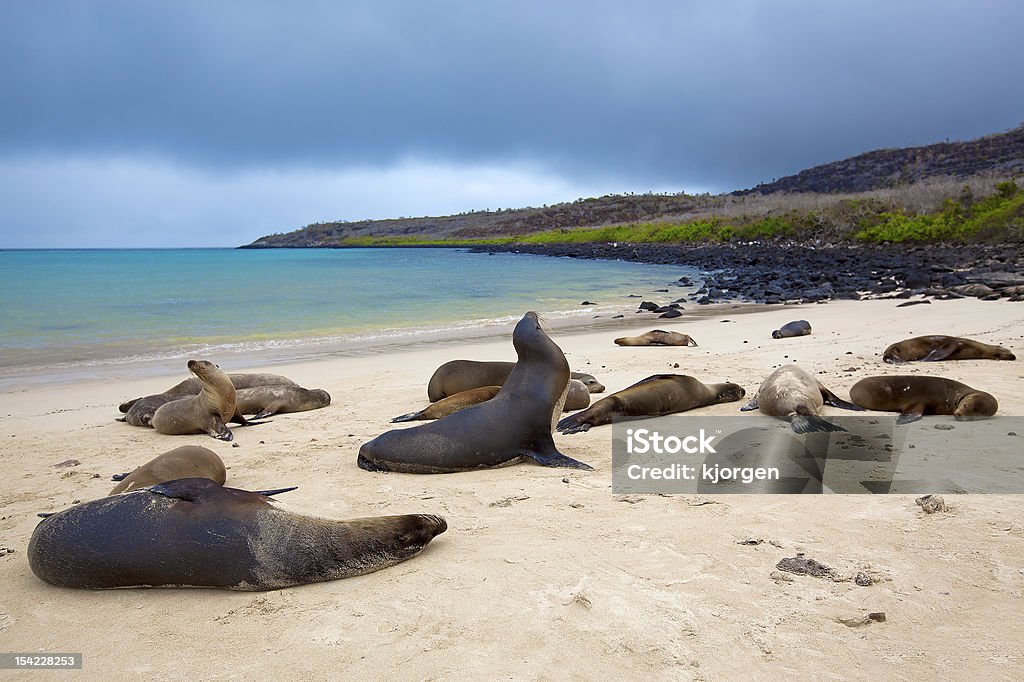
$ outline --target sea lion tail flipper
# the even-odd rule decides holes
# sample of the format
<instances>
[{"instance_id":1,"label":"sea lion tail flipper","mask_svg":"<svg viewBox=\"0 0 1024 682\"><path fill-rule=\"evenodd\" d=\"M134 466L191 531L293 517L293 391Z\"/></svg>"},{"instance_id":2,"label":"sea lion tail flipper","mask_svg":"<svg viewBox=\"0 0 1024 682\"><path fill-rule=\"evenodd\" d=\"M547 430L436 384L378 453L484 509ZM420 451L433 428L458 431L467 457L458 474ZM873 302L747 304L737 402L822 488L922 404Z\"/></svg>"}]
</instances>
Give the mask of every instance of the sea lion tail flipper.
<instances>
[{"instance_id":1,"label":"sea lion tail flipper","mask_svg":"<svg viewBox=\"0 0 1024 682\"><path fill-rule=\"evenodd\" d=\"M895 419L895 423L899 425L910 423L921 419L923 415L923 411L915 410L914 411L904 412L898 415Z\"/></svg>"},{"instance_id":2,"label":"sea lion tail flipper","mask_svg":"<svg viewBox=\"0 0 1024 682\"><path fill-rule=\"evenodd\" d=\"M792 429L795 433L802 434L813 432L846 432L847 429L831 422L815 414L808 413L806 414L797 414L790 419L790 424Z\"/></svg>"},{"instance_id":3,"label":"sea lion tail flipper","mask_svg":"<svg viewBox=\"0 0 1024 682\"><path fill-rule=\"evenodd\" d=\"M945 360L957 350L960 345L956 342L948 342L934 349L921 359L925 362L940 361Z\"/></svg>"},{"instance_id":4,"label":"sea lion tail flipper","mask_svg":"<svg viewBox=\"0 0 1024 682\"><path fill-rule=\"evenodd\" d=\"M585 470L593 470L593 467L589 465L569 457L553 449L546 452L542 452L535 450L526 450L521 453L524 455L530 457L543 466L566 468L573 468Z\"/></svg>"},{"instance_id":5,"label":"sea lion tail flipper","mask_svg":"<svg viewBox=\"0 0 1024 682\"><path fill-rule=\"evenodd\" d=\"M126 417L118 417L120 418L115 418L115 421L124 423L128 420L127 419Z\"/></svg>"},{"instance_id":6,"label":"sea lion tail flipper","mask_svg":"<svg viewBox=\"0 0 1024 682\"><path fill-rule=\"evenodd\" d=\"M280 488L276 489L252 491L260 495L268 497L296 490L298 486L292 486L290 487Z\"/></svg>"},{"instance_id":7,"label":"sea lion tail flipper","mask_svg":"<svg viewBox=\"0 0 1024 682\"><path fill-rule=\"evenodd\" d=\"M823 400L825 404L835 407L855 411L864 411L864 408L850 402L843 400L824 386L820 386Z\"/></svg>"},{"instance_id":8,"label":"sea lion tail flipper","mask_svg":"<svg viewBox=\"0 0 1024 682\"><path fill-rule=\"evenodd\" d=\"M391 419L391 423L404 422L418 420L423 413L423 409L419 411L404 414Z\"/></svg>"},{"instance_id":9,"label":"sea lion tail flipper","mask_svg":"<svg viewBox=\"0 0 1024 682\"><path fill-rule=\"evenodd\" d=\"M740 408L739 407L740 411L750 411L757 410L759 406L756 394L753 398Z\"/></svg>"},{"instance_id":10,"label":"sea lion tail flipper","mask_svg":"<svg viewBox=\"0 0 1024 682\"><path fill-rule=\"evenodd\" d=\"M689 343L686 345L693 347L699 347L699 345L695 340L691 338Z\"/></svg>"}]
</instances>

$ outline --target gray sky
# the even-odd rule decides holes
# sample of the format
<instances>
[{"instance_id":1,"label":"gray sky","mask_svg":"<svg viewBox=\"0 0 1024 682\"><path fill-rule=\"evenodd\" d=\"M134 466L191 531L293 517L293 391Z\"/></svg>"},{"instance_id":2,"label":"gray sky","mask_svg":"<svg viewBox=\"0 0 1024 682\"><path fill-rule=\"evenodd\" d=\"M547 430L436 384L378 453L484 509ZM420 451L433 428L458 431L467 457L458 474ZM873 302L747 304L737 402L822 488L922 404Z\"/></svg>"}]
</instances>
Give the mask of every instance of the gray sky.
<instances>
[{"instance_id":1,"label":"gray sky","mask_svg":"<svg viewBox=\"0 0 1024 682\"><path fill-rule=\"evenodd\" d=\"M1018 82L1024 62L1024 4L1013 0L828 1L632 0L370 2L100 1L4 2L0 23L0 247L232 246L317 221L425 215L548 204L608 193L656 191L727 192L869 150L977 137L1024 123L1024 91Z\"/></svg>"}]
</instances>

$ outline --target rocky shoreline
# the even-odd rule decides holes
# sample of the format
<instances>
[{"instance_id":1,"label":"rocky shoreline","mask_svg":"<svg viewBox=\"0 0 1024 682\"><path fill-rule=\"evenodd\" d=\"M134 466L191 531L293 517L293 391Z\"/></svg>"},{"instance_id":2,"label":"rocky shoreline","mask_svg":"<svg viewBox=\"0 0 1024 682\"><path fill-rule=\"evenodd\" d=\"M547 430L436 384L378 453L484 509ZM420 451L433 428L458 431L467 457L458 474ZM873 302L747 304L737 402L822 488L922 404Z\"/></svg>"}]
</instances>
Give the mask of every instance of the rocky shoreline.
<instances>
[{"instance_id":1,"label":"rocky shoreline","mask_svg":"<svg viewBox=\"0 0 1024 682\"><path fill-rule=\"evenodd\" d=\"M691 302L705 304L740 300L767 303L812 302L843 299L932 297L941 299L971 297L988 300L1024 301L1024 256L1019 244L991 245L930 244L926 245L858 245L836 244L813 245L771 242L767 243L686 244L639 244L615 243L481 246L469 249L478 253L504 252L590 259L607 259L695 267L706 273L703 285ZM690 287L691 283L684 277L677 284Z\"/></svg>"}]
</instances>

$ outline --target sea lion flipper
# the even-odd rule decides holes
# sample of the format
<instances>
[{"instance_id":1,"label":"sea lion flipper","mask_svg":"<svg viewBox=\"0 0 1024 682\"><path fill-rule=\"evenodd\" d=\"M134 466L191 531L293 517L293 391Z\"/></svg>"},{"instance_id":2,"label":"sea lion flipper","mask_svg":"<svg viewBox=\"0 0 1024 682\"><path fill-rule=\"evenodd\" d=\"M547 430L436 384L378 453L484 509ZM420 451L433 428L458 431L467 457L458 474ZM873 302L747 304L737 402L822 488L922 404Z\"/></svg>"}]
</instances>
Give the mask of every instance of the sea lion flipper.
<instances>
[{"instance_id":1,"label":"sea lion flipper","mask_svg":"<svg viewBox=\"0 0 1024 682\"><path fill-rule=\"evenodd\" d=\"M819 384L823 401L826 404L835 407L855 411L862 411L865 409L850 402L841 399L828 389Z\"/></svg>"},{"instance_id":2,"label":"sea lion flipper","mask_svg":"<svg viewBox=\"0 0 1024 682\"><path fill-rule=\"evenodd\" d=\"M270 423L274 420L265 420L255 421L255 416L247 420L244 423L238 424L238 428L244 427L269 423Z\"/></svg>"},{"instance_id":3,"label":"sea lion flipper","mask_svg":"<svg viewBox=\"0 0 1024 682\"><path fill-rule=\"evenodd\" d=\"M910 423L921 419L923 415L923 412L919 410L914 410L912 411L904 412L898 415L895 419L895 423L899 425Z\"/></svg>"},{"instance_id":4,"label":"sea lion flipper","mask_svg":"<svg viewBox=\"0 0 1024 682\"><path fill-rule=\"evenodd\" d=\"M811 414L800 414L793 416L790 420L791 429L796 433L801 434L812 432L846 432L847 429L831 422L817 415Z\"/></svg>"},{"instance_id":5,"label":"sea lion flipper","mask_svg":"<svg viewBox=\"0 0 1024 682\"><path fill-rule=\"evenodd\" d=\"M954 341L950 341L930 351L926 356L922 358L922 362L942 361L949 357L958 349L960 344Z\"/></svg>"},{"instance_id":6,"label":"sea lion flipper","mask_svg":"<svg viewBox=\"0 0 1024 682\"><path fill-rule=\"evenodd\" d=\"M557 423L556 429L559 433L570 434L588 431L591 425L585 418L582 412L564 418Z\"/></svg>"},{"instance_id":7,"label":"sea lion flipper","mask_svg":"<svg viewBox=\"0 0 1024 682\"><path fill-rule=\"evenodd\" d=\"M396 417L390 420L392 423L412 421L417 420L423 412L423 410L407 413Z\"/></svg>"},{"instance_id":8,"label":"sea lion flipper","mask_svg":"<svg viewBox=\"0 0 1024 682\"><path fill-rule=\"evenodd\" d=\"M739 408L740 411L751 411L756 410L759 408L757 394L750 400L746 404Z\"/></svg>"},{"instance_id":9,"label":"sea lion flipper","mask_svg":"<svg viewBox=\"0 0 1024 682\"><path fill-rule=\"evenodd\" d=\"M523 451L522 454L533 459L543 466L554 467L583 469L584 470L593 470L593 467L589 465L569 457L553 449L548 452L543 452L532 450Z\"/></svg>"},{"instance_id":10,"label":"sea lion flipper","mask_svg":"<svg viewBox=\"0 0 1024 682\"><path fill-rule=\"evenodd\" d=\"M253 415L250 419L253 420L261 420L276 413L270 408L266 408ZM251 421L246 424L247 425L255 423Z\"/></svg>"},{"instance_id":11,"label":"sea lion flipper","mask_svg":"<svg viewBox=\"0 0 1024 682\"><path fill-rule=\"evenodd\" d=\"M296 490L298 486L289 487L267 490L251 491L257 494L268 497Z\"/></svg>"},{"instance_id":12,"label":"sea lion flipper","mask_svg":"<svg viewBox=\"0 0 1024 682\"><path fill-rule=\"evenodd\" d=\"M131 472L125 472L123 473L115 474L111 476L111 481L121 481L130 475Z\"/></svg>"},{"instance_id":13,"label":"sea lion flipper","mask_svg":"<svg viewBox=\"0 0 1024 682\"><path fill-rule=\"evenodd\" d=\"M148 492L172 499L179 499L187 501L195 501L204 493L212 487L221 488L220 484L206 478L187 478L163 482L143 489Z\"/></svg>"}]
</instances>

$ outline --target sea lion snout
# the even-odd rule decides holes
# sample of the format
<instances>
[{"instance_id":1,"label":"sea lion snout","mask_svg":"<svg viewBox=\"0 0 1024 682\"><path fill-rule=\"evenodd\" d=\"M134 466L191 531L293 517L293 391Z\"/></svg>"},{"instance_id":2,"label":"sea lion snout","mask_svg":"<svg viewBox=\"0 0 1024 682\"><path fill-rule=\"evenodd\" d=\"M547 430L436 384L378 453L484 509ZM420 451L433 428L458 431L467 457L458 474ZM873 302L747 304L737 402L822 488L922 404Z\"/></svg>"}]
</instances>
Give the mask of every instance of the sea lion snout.
<instances>
[{"instance_id":1,"label":"sea lion snout","mask_svg":"<svg viewBox=\"0 0 1024 682\"><path fill-rule=\"evenodd\" d=\"M406 527L399 532L396 539L402 553L415 553L421 551L430 541L447 530L447 522L442 516L424 514L406 516Z\"/></svg>"}]
</instances>

